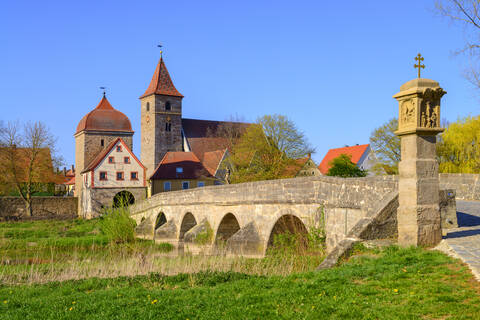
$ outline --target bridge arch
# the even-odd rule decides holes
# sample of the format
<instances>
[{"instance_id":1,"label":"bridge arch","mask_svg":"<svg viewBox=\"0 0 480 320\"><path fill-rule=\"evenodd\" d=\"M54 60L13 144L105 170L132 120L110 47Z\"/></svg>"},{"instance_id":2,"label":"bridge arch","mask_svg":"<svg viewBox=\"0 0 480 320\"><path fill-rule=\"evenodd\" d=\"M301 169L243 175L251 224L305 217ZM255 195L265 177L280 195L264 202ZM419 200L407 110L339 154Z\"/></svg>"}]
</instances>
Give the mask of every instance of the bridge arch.
<instances>
[{"instance_id":1,"label":"bridge arch","mask_svg":"<svg viewBox=\"0 0 480 320\"><path fill-rule=\"evenodd\" d=\"M235 216L235 215L231 213L227 213L222 219L217 229L215 239L215 243L218 244L226 241L232 236L239 230L240 230L240 226L238 220Z\"/></svg>"},{"instance_id":2,"label":"bridge arch","mask_svg":"<svg viewBox=\"0 0 480 320\"><path fill-rule=\"evenodd\" d=\"M187 212L183 217L182 219L179 236L179 240L183 240L185 233L195 226L197 223L197 222L194 216L191 212Z\"/></svg>"},{"instance_id":3,"label":"bridge arch","mask_svg":"<svg viewBox=\"0 0 480 320\"><path fill-rule=\"evenodd\" d=\"M307 239L308 231L305 225L299 217L291 213L287 213L280 216L275 222L271 229L268 240L267 244L266 249L271 248L276 245L275 241L276 237L283 234L290 235L294 236L294 240L297 246L306 247L307 243ZM291 239L287 239L288 242Z\"/></svg>"},{"instance_id":4,"label":"bridge arch","mask_svg":"<svg viewBox=\"0 0 480 320\"><path fill-rule=\"evenodd\" d=\"M166 223L167 223L167 219L164 213L165 212L160 212L157 216L155 222L155 227L154 229L156 230L162 226Z\"/></svg>"}]
</instances>

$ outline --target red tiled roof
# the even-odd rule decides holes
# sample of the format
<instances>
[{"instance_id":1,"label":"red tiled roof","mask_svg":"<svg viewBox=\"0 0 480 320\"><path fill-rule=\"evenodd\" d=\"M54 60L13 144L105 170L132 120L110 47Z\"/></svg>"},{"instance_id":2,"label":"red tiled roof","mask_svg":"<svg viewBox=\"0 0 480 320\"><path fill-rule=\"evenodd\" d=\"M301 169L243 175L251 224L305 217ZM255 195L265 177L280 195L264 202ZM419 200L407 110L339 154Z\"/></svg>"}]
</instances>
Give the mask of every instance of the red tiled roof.
<instances>
[{"instance_id":1,"label":"red tiled roof","mask_svg":"<svg viewBox=\"0 0 480 320\"><path fill-rule=\"evenodd\" d=\"M343 154L350 155L353 163L357 164L369 146L369 144L365 144L363 145L359 145L348 147L338 148L329 150L318 167L321 173L325 175L331 167L330 162L334 159Z\"/></svg>"},{"instance_id":2,"label":"red tiled roof","mask_svg":"<svg viewBox=\"0 0 480 320\"><path fill-rule=\"evenodd\" d=\"M177 90L173 84L171 78L165 65L162 56L156 68L151 81L147 89L144 94L139 98L142 98L154 94L174 96L183 97Z\"/></svg>"},{"instance_id":3,"label":"red tiled roof","mask_svg":"<svg viewBox=\"0 0 480 320\"><path fill-rule=\"evenodd\" d=\"M286 177L284 178L291 177L295 177L298 173L305 165L310 158L311 157L307 157L303 158L297 159L293 163L289 165L285 168L283 174L282 172L282 177Z\"/></svg>"},{"instance_id":4,"label":"red tiled roof","mask_svg":"<svg viewBox=\"0 0 480 320\"><path fill-rule=\"evenodd\" d=\"M182 125L183 131L192 152L202 161L206 152L216 151L230 147L228 139L216 136L215 134L220 126L224 125L233 124L241 126L248 126L248 123L202 120L182 118Z\"/></svg>"},{"instance_id":5,"label":"red tiled roof","mask_svg":"<svg viewBox=\"0 0 480 320\"><path fill-rule=\"evenodd\" d=\"M79 123L77 127L76 134L84 130L101 131L111 131L126 132L133 133L130 121L126 115L119 111L113 108L105 96L103 96L101 100L95 109L91 111L82 118Z\"/></svg>"},{"instance_id":6,"label":"red tiled roof","mask_svg":"<svg viewBox=\"0 0 480 320\"><path fill-rule=\"evenodd\" d=\"M71 169L70 168L67 172L66 170L65 176L68 177L73 177L75 176L75 172Z\"/></svg>"},{"instance_id":7,"label":"red tiled roof","mask_svg":"<svg viewBox=\"0 0 480 320\"><path fill-rule=\"evenodd\" d=\"M203 165L212 176L215 176L215 174L220 163L223 158L225 153L228 150L224 149L226 150L219 150L207 152L204 153Z\"/></svg>"},{"instance_id":8,"label":"red tiled roof","mask_svg":"<svg viewBox=\"0 0 480 320\"><path fill-rule=\"evenodd\" d=\"M28 178L28 169L32 152L32 148L22 148L18 147L13 149L3 147L5 148L0 148L0 172L3 172L4 178L5 178L13 182L14 178L10 173L10 169L2 168L2 167L11 165L7 160L10 155L10 152L14 152L14 155L17 178L19 182L27 182ZM39 148L33 165L36 169L31 176L32 182L47 183L62 183L65 177L62 175L54 173L52 161L51 153L49 148Z\"/></svg>"},{"instance_id":9,"label":"red tiled roof","mask_svg":"<svg viewBox=\"0 0 480 320\"><path fill-rule=\"evenodd\" d=\"M74 176L68 180L62 184L66 185L75 185L75 176Z\"/></svg>"},{"instance_id":10,"label":"red tiled roof","mask_svg":"<svg viewBox=\"0 0 480 320\"><path fill-rule=\"evenodd\" d=\"M151 180L160 179L189 179L208 178L212 178L212 176L205 168L193 152L167 152L162 160L159 164L150 178ZM181 167L183 171L182 173L177 173L177 167Z\"/></svg>"}]
</instances>

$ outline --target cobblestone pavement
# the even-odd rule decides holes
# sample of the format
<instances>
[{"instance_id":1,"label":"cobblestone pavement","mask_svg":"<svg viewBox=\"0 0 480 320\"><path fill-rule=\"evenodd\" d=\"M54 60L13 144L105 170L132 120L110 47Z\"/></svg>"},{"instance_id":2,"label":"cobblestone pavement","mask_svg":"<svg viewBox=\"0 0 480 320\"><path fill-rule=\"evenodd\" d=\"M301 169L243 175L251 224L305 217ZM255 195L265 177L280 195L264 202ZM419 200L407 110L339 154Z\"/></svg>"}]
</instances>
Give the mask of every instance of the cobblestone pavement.
<instances>
[{"instance_id":1,"label":"cobblestone pavement","mask_svg":"<svg viewBox=\"0 0 480 320\"><path fill-rule=\"evenodd\" d=\"M448 250L450 254L459 258L469 265L470 268L478 280L480 280L480 202L475 201L461 201L457 200L457 212L458 228L450 229L447 232L446 236L444 236L443 247ZM444 244L447 244L449 248L445 248Z\"/></svg>"}]
</instances>

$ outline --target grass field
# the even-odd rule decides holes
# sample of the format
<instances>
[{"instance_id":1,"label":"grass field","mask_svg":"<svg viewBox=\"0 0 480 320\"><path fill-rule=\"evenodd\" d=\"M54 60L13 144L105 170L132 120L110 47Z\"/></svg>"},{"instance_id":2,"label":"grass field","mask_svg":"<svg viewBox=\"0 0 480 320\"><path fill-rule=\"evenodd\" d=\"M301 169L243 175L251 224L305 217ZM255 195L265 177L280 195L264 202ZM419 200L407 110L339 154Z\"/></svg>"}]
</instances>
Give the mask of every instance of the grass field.
<instances>
[{"instance_id":1,"label":"grass field","mask_svg":"<svg viewBox=\"0 0 480 320\"><path fill-rule=\"evenodd\" d=\"M263 319L267 318L302 319L480 319L480 287L463 264L439 252L415 248L403 249L395 247L373 250L358 247L355 254L336 268L319 272L312 271L322 258L317 256L289 257L275 253L264 259L254 259L192 256L168 257L167 245L148 242L137 242L127 245L111 245L98 230L97 221L43 221L45 222L0 223L0 248L4 262L0 267L0 319ZM75 263L89 261L98 269L128 258L137 264L136 255L142 254L153 260L150 268L117 267L118 274L101 274L102 278L90 278L88 272L83 274L84 279L42 283L56 278L48 270L82 272L82 268L72 267ZM127 268L130 276L142 270L146 275L119 277ZM27 260L35 258L52 261L44 263L34 263ZM6 254L12 260L17 259L17 264L4 263ZM27 276L32 268L37 277ZM166 276L160 274L174 274L182 271L189 272Z\"/></svg>"}]
</instances>

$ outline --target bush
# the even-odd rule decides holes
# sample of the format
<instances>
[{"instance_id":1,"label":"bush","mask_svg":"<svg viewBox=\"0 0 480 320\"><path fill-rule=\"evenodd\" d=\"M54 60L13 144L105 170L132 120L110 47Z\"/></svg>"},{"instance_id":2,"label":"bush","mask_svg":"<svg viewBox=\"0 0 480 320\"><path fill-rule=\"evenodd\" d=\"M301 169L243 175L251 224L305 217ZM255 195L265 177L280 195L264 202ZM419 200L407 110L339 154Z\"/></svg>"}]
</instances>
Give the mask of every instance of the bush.
<instances>
[{"instance_id":1,"label":"bush","mask_svg":"<svg viewBox=\"0 0 480 320\"><path fill-rule=\"evenodd\" d=\"M134 229L136 225L135 221L130 217L129 210L127 206L120 206L116 208L109 208L105 209L100 221L100 228L103 233L108 237L111 242L120 243L133 242L135 239L135 234Z\"/></svg>"}]
</instances>

